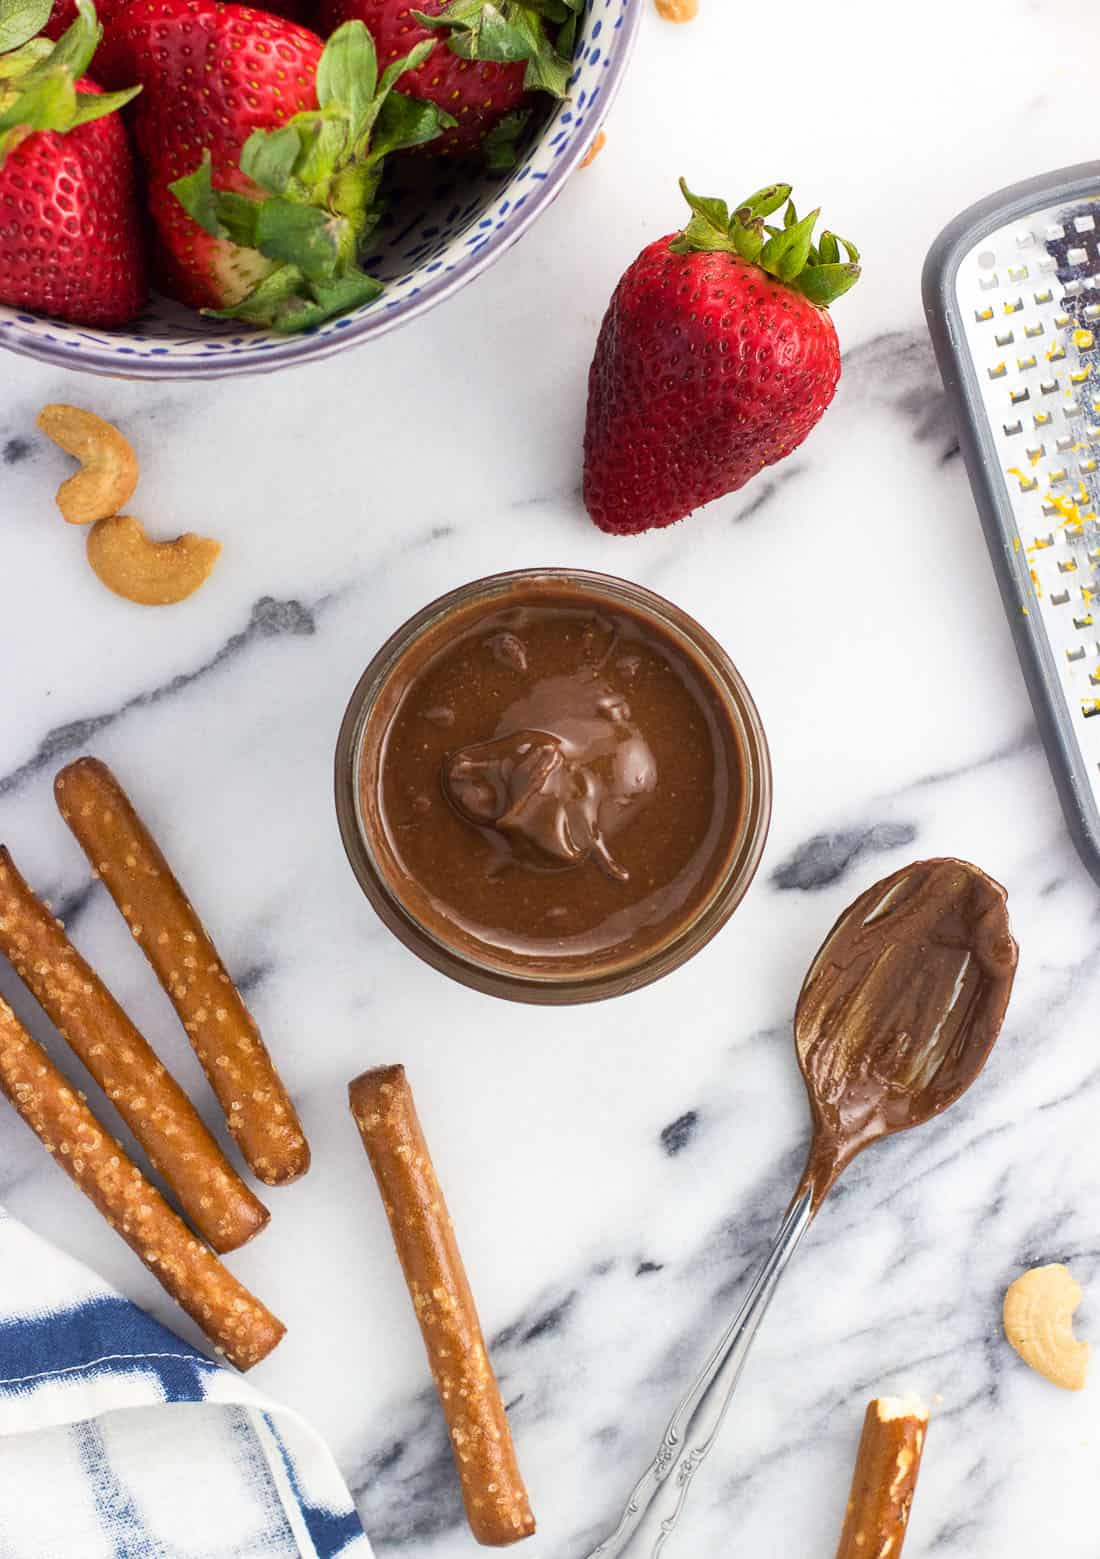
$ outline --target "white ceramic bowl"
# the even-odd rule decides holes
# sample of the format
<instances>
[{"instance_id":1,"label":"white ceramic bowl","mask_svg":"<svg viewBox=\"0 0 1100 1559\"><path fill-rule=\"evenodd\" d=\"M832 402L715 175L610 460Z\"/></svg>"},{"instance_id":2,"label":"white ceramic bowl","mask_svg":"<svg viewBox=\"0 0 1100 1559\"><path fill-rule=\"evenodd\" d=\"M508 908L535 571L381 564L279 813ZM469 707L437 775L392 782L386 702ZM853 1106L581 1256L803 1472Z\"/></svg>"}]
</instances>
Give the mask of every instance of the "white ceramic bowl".
<instances>
[{"instance_id":1,"label":"white ceramic bowl","mask_svg":"<svg viewBox=\"0 0 1100 1559\"><path fill-rule=\"evenodd\" d=\"M555 197L593 142L626 68L645 0L587 0L568 100L559 103L536 133L515 171L504 177L455 172L442 162L434 164L430 193L398 195L374 239L365 267L387 284L380 298L311 332L289 337L210 320L158 297L132 326L115 332L70 325L0 306L0 346L54 365L96 373L135 378L208 378L270 371L327 355L381 334L420 315L463 287L515 243Z\"/></svg>"}]
</instances>

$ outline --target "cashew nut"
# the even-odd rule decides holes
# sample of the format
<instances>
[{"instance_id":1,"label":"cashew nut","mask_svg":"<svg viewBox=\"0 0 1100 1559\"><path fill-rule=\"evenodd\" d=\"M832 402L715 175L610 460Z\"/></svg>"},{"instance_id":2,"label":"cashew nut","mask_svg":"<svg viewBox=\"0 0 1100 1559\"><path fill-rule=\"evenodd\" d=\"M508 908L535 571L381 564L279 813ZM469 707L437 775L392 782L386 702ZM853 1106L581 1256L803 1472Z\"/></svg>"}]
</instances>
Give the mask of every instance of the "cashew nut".
<instances>
[{"instance_id":1,"label":"cashew nut","mask_svg":"<svg viewBox=\"0 0 1100 1559\"><path fill-rule=\"evenodd\" d=\"M186 599L202 585L211 573L221 549L220 543L189 532L172 541L156 542L149 540L137 519L123 515L115 515L98 521L89 534L87 546L88 559L97 576L110 590L129 601L143 605L172 604Z\"/></svg>"},{"instance_id":2,"label":"cashew nut","mask_svg":"<svg viewBox=\"0 0 1100 1559\"><path fill-rule=\"evenodd\" d=\"M676 23L684 23L695 19L698 13L698 0L656 0L658 13L664 20Z\"/></svg>"},{"instance_id":3,"label":"cashew nut","mask_svg":"<svg viewBox=\"0 0 1100 1559\"><path fill-rule=\"evenodd\" d=\"M1014 1281L1005 1294L1003 1310L1004 1329L1009 1342L1027 1365L1066 1390L1080 1390L1085 1385L1091 1346L1074 1338L1071 1320L1082 1298L1082 1291L1065 1265L1051 1264L1032 1269Z\"/></svg>"},{"instance_id":4,"label":"cashew nut","mask_svg":"<svg viewBox=\"0 0 1100 1559\"><path fill-rule=\"evenodd\" d=\"M38 426L54 443L81 463L81 470L64 482L57 492L56 501L65 520L72 524L85 525L117 513L133 494L138 478L138 466L132 447L118 429L96 415L83 409L63 404L51 404L44 407L37 419Z\"/></svg>"}]
</instances>

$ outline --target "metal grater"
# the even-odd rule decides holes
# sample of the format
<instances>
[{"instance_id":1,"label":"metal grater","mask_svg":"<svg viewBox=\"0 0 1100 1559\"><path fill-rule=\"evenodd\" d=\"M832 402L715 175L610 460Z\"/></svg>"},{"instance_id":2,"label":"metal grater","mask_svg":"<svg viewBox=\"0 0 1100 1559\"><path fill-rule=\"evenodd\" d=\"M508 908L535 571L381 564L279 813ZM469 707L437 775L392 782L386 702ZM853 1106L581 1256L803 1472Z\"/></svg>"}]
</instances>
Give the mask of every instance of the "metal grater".
<instances>
[{"instance_id":1,"label":"metal grater","mask_svg":"<svg viewBox=\"0 0 1100 1559\"><path fill-rule=\"evenodd\" d=\"M1100 237L1100 162L1056 172L1000 192L966 211L945 229L928 254L923 277L924 302L941 372L958 421L960 443L1035 711L1073 837L1090 871L1100 881Z\"/></svg>"}]
</instances>

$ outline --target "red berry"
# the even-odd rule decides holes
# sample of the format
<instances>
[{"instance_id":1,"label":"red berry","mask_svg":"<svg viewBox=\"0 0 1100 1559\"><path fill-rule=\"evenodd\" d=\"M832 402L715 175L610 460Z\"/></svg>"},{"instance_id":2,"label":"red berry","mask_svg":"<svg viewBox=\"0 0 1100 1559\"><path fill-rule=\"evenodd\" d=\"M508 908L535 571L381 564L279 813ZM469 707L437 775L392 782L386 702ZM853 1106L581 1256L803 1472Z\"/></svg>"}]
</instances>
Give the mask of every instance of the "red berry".
<instances>
[{"instance_id":1,"label":"red berry","mask_svg":"<svg viewBox=\"0 0 1100 1559\"><path fill-rule=\"evenodd\" d=\"M118 113L79 125L65 133L42 131L29 135L9 152L0 169L0 301L8 305L100 328L125 325L139 313L147 297L147 270L130 148ZM99 86L83 78L75 84L81 93L99 94Z\"/></svg>"},{"instance_id":2,"label":"red berry","mask_svg":"<svg viewBox=\"0 0 1100 1559\"><path fill-rule=\"evenodd\" d=\"M413 0L320 0L323 29L327 34L347 20L359 19L365 22L375 39L381 69L408 52L419 40L435 38L437 45L426 62L402 78L402 91L434 103L452 115L459 123L430 145L430 155L466 155L479 148L487 133L508 113L526 106L531 100L524 87L525 63L506 64L460 58L447 47L446 35L426 28L409 14L414 8L432 16L444 10L449 0L426 0L422 5Z\"/></svg>"},{"instance_id":3,"label":"red berry","mask_svg":"<svg viewBox=\"0 0 1100 1559\"><path fill-rule=\"evenodd\" d=\"M585 447L584 499L592 519L604 531L625 534L673 524L704 504L741 487L765 467L782 460L807 437L833 398L841 368L837 336L829 311L799 290L797 274L785 282L735 251L736 214L731 224L729 248L722 250L709 229L702 248L690 247L693 228L650 245L622 277L603 322L590 372ZM850 286L858 267L838 264L818 271L804 286L817 293ZM766 243L762 218L748 224L758 239L745 247L760 248ZM824 266L813 249L813 267Z\"/></svg>"},{"instance_id":4,"label":"red berry","mask_svg":"<svg viewBox=\"0 0 1100 1559\"><path fill-rule=\"evenodd\" d=\"M273 267L260 253L207 234L191 219L169 185L196 170L206 150L210 151L214 187L250 195L260 193L239 168L240 150L254 129L269 130L317 104L315 77L324 44L313 32L266 12L213 0L134 0L117 20L109 38L112 78L122 75L143 85L133 109L136 139L146 173L147 201L157 232L158 280L167 292L195 308L223 308L240 302Z\"/></svg>"}]
</instances>

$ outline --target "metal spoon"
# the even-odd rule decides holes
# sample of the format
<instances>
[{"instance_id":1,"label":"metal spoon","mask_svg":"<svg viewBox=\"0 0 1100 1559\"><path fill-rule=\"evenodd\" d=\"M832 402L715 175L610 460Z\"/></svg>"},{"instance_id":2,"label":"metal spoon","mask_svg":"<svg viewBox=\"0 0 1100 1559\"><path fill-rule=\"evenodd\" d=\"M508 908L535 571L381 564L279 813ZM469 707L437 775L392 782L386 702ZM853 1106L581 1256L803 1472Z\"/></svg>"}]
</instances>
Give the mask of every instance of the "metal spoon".
<instances>
[{"instance_id":1,"label":"metal spoon","mask_svg":"<svg viewBox=\"0 0 1100 1559\"><path fill-rule=\"evenodd\" d=\"M1000 1031L1015 975L1018 950L1009 930L1005 889L972 865L949 858L913 864L869 888L837 921L806 976L795 1015L795 1043L812 1110L813 1134L806 1167L774 1245L747 1298L669 1423L658 1453L632 1492L617 1530L593 1550L587 1559L656 1559L679 1520L695 1473L713 1445L754 1337L788 1261L834 1183L856 1155L877 1140L928 1121L952 1104L977 1077Z\"/></svg>"}]
</instances>

